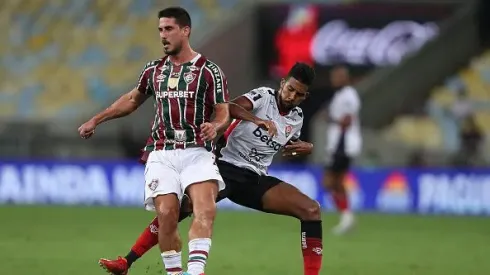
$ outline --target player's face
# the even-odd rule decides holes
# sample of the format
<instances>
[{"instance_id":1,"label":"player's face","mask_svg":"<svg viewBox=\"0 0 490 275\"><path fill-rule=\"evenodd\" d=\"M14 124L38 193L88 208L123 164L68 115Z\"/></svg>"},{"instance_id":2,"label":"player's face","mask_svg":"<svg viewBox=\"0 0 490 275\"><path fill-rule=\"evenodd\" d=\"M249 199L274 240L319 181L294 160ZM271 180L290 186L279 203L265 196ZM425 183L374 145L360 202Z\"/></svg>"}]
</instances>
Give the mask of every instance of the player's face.
<instances>
[{"instance_id":1,"label":"player's face","mask_svg":"<svg viewBox=\"0 0 490 275\"><path fill-rule=\"evenodd\" d=\"M281 82L280 91L279 96L280 94L280 102L281 106L287 109L291 109L297 106L303 102L306 98L308 94L308 86L304 84L292 77L291 77L286 80L284 78Z\"/></svg>"},{"instance_id":2,"label":"player's face","mask_svg":"<svg viewBox=\"0 0 490 275\"><path fill-rule=\"evenodd\" d=\"M348 77L348 72L346 68L336 68L331 72L330 77L331 85L335 88L340 88L346 85L348 81L349 75Z\"/></svg>"},{"instance_id":3,"label":"player's face","mask_svg":"<svg viewBox=\"0 0 490 275\"><path fill-rule=\"evenodd\" d=\"M176 55L181 51L184 40L188 38L190 31L190 27L180 27L176 22L174 18L163 17L159 19L159 30L161 41L164 47L165 54L170 55Z\"/></svg>"}]
</instances>

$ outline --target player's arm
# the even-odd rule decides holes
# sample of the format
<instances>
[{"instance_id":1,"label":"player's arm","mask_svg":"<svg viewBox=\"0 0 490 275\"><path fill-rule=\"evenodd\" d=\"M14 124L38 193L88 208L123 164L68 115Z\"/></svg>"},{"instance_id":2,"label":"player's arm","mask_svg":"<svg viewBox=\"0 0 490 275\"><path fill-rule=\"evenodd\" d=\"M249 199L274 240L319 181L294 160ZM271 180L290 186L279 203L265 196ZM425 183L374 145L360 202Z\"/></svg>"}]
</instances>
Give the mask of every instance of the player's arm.
<instances>
[{"instance_id":1,"label":"player's arm","mask_svg":"<svg viewBox=\"0 0 490 275\"><path fill-rule=\"evenodd\" d=\"M93 117L81 126L78 128L79 133L82 138L88 138L93 135L97 126L106 121L126 116L132 113L148 99L153 93L150 76L151 67L152 63L148 63L144 68L141 74L140 74L137 86L129 92L123 95L107 108Z\"/></svg>"},{"instance_id":2,"label":"player's arm","mask_svg":"<svg viewBox=\"0 0 490 275\"><path fill-rule=\"evenodd\" d=\"M264 129L268 131L269 135L274 136L277 134L277 129L275 125L272 121L268 120L264 120L259 118L252 113L255 110L261 107L265 99L263 91L259 91L259 88L244 95L238 97L233 100L230 105L230 114L231 118L244 121L249 121Z\"/></svg>"},{"instance_id":3,"label":"player's arm","mask_svg":"<svg viewBox=\"0 0 490 275\"><path fill-rule=\"evenodd\" d=\"M296 131L298 132L295 132L290 140L286 145L283 150L283 156L291 156L296 157L294 156L308 155L312 153L313 149L313 144L309 142L303 141L300 139L301 133L301 131Z\"/></svg>"},{"instance_id":4,"label":"player's arm","mask_svg":"<svg viewBox=\"0 0 490 275\"><path fill-rule=\"evenodd\" d=\"M213 140L217 135L217 133L223 133L230 123L229 96L229 92L227 84L227 80L221 69L215 64L211 63L206 65L207 88L206 92L207 94L206 99L212 99L212 102L207 103L213 105L214 113L214 117L210 122L206 122L201 125L201 137L205 140Z\"/></svg>"},{"instance_id":5,"label":"player's arm","mask_svg":"<svg viewBox=\"0 0 490 275\"><path fill-rule=\"evenodd\" d=\"M123 95L118 99L111 105L103 111L93 117L92 119L96 125L98 125L104 122L114 119L124 117L132 113L140 107L150 96L142 93L135 88L129 92Z\"/></svg>"}]
</instances>

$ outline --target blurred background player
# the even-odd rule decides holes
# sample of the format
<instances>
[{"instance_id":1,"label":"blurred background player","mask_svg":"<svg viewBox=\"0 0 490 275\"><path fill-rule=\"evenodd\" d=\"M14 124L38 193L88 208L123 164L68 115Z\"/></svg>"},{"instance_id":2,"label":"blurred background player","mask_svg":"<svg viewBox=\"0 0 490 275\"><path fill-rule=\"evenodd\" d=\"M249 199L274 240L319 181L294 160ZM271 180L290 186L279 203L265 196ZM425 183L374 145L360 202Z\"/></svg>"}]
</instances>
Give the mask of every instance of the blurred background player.
<instances>
[{"instance_id":1,"label":"blurred background player","mask_svg":"<svg viewBox=\"0 0 490 275\"><path fill-rule=\"evenodd\" d=\"M314 69L303 63L296 63L290 70L286 78L282 80L278 91L267 87L257 88L235 99L230 106L231 117L243 119L234 121L220 139L220 146L218 166L226 184L226 189L220 193L219 200L226 197L233 202L243 206L264 212L295 217L301 221L301 244L303 259L304 275L318 275L321 269L323 250L321 216L319 203L304 194L295 187L275 177L268 175L267 170L271 164L274 156L280 151L286 156L298 156L310 154L313 148L313 144L299 140L303 123L303 114L298 105L304 101L308 95L307 91L315 76ZM159 220L155 218L140 236L126 257L114 260L102 259L99 262L105 269L114 274L127 274L129 267L141 256L157 244ZM262 131L260 122L270 118L274 124L274 136ZM252 113L246 118L243 109ZM189 213L181 213L181 218L187 217ZM184 205L183 212L187 211Z\"/></svg>"},{"instance_id":2,"label":"blurred background player","mask_svg":"<svg viewBox=\"0 0 490 275\"><path fill-rule=\"evenodd\" d=\"M357 91L352 87L349 72L347 67L338 65L331 69L330 80L335 92L328 108L328 116L329 126L327 132L327 143L326 147L327 155L327 164L325 168L323 182L324 186L329 192L335 205L341 216L339 224L332 229L335 234L341 234L351 229L355 222L353 213L349 205L349 199L348 194L344 185L344 179L350 168L353 159L360 154L362 143L359 118L358 116L361 105Z\"/></svg>"},{"instance_id":3,"label":"blurred background player","mask_svg":"<svg viewBox=\"0 0 490 275\"><path fill-rule=\"evenodd\" d=\"M149 152L145 170L145 205L147 210L156 211L160 226L158 235L161 255L167 274L182 274L181 245L177 230L180 207L180 201L185 193L192 199L194 217L189 233L189 250L188 273L192 275L203 274L211 244L212 229L216 213L215 201L219 191L224 189L224 182L218 170L212 150L212 141L220 131L226 128L229 120L228 95L227 81L220 68L214 63L192 49L189 43L191 31L191 17L185 9L178 7L169 7L158 12L160 38L164 47L165 57L149 62L142 71L136 88L119 99L115 103L80 127L79 131L82 138L88 138L94 133L96 126L105 121L129 115L150 97L155 97L155 118L150 137L143 151ZM216 116L211 120L212 111Z\"/></svg>"}]
</instances>

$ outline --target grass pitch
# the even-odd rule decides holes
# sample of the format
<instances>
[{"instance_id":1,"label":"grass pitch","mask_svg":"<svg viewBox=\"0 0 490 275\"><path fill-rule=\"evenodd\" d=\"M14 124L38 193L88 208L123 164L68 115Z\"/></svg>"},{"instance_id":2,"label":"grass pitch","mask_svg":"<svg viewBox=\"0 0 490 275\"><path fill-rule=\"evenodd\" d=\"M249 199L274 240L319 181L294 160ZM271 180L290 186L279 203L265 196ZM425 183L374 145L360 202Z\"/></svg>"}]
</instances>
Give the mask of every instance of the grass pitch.
<instances>
[{"instance_id":1,"label":"grass pitch","mask_svg":"<svg viewBox=\"0 0 490 275\"><path fill-rule=\"evenodd\" d=\"M336 223L336 214L325 214L324 219L324 258L322 274L361 275L407 275L412 274L435 275L490 275L490 219L473 217L398 216L367 214L360 215L357 229L347 236L337 237L330 234L330 228ZM125 255L135 239L153 216L142 209L87 207L26 207L0 206L0 274L5 275L53 275L57 274L82 275L104 274L97 264L98 258ZM302 264L300 247L299 222L290 218L252 212L229 212L219 211L213 243L207 270L207 275L260 275L281 274L302 275ZM133 265L130 275L149 275L164 274L158 249L154 249ZM180 224L185 242L189 221Z\"/></svg>"}]
</instances>

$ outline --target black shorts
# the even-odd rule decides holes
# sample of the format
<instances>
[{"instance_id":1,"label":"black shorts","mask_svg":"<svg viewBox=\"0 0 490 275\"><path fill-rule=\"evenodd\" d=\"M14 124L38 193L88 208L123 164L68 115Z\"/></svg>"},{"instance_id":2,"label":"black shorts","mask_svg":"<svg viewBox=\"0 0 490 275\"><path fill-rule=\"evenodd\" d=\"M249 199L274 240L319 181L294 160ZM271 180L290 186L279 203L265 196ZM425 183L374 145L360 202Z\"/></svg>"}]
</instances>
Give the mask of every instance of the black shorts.
<instances>
[{"instance_id":1,"label":"black shorts","mask_svg":"<svg viewBox=\"0 0 490 275\"><path fill-rule=\"evenodd\" d=\"M264 195L268 190L282 182L280 179L270 176L263 176L247 169L241 168L226 162L218 160L217 163L222 177L226 185L225 189L221 191L218 197L218 201L227 198L233 202L242 206L265 212L263 206L262 199Z\"/></svg>"},{"instance_id":2,"label":"black shorts","mask_svg":"<svg viewBox=\"0 0 490 275\"><path fill-rule=\"evenodd\" d=\"M345 152L345 133L342 133L339 140L337 147L334 153L331 157L328 164L326 165L325 170L329 172L336 173L343 173L347 172L350 168L352 160Z\"/></svg>"},{"instance_id":3,"label":"black shorts","mask_svg":"<svg viewBox=\"0 0 490 275\"><path fill-rule=\"evenodd\" d=\"M351 165L352 159L348 156L344 154L334 154L331 159L329 163L326 165L325 170L329 172L338 173L344 173L348 171L349 171Z\"/></svg>"}]
</instances>

